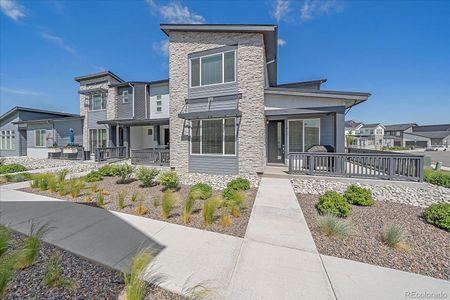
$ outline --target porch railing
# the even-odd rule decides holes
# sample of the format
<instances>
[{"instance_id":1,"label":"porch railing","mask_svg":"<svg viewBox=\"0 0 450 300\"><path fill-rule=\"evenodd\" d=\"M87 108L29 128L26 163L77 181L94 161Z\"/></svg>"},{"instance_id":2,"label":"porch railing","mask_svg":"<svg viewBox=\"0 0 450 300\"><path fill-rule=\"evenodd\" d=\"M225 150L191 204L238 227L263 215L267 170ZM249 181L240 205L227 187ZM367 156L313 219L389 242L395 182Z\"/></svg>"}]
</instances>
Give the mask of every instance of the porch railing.
<instances>
[{"instance_id":1,"label":"porch railing","mask_svg":"<svg viewBox=\"0 0 450 300\"><path fill-rule=\"evenodd\" d=\"M364 153L360 154L346 153L291 153L288 156L290 174L304 174L330 176L369 178L396 180L423 181L424 156L412 155L390 153Z\"/></svg>"},{"instance_id":2,"label":"porch railing","mask_svg":"<svg viewBox=\"0 0 450 300\"><path fill-rule=\"evenodd\" d=\"M170 150L166 149L160 149L154 148L156 149L147 149L131 150L131 164L157 165L162 166L166 166L170 165Z\"/></svg>"},{"instance_id":3,"label":"porch railing","mask_svg":"<svg viewBox=\"0 0 450 300\"><path fill-rule=\"evenodd\" d=\"M95 161L104 161L110 159L122 159L126 158L126 156L127 150L126 152L127 147L123 146L119 146L121 147L100 147L96 148L95 153Z\"/></svg>"}]
</instances>

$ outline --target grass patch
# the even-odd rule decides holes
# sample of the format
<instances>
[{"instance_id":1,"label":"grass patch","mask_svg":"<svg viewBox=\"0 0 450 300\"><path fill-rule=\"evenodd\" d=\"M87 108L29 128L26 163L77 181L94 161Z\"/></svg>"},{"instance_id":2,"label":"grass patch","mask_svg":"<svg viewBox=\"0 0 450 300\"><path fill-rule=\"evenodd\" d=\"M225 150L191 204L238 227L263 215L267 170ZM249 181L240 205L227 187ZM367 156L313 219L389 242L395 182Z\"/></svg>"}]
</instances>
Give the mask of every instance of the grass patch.
<instances>
[{"instance_id":1,"label":"grass patch","mask_svg":"<svg viewBox=\"0 0 450 300\"><path fill-rule=\"evenodd\" d=\"M404 231L400 226L393 224L386 227L383 232L382 238L384 243L391 247L392 247L401 251L408 251L409 248L405 240Z\"/></svg>"},{"instance_id":2,"label":"grass patch","mask_svg":"<svg viewBox=\"0 0 450 300\"><path fill-rule=\"evenodd\" d=\"M13 255L5 255L1 257L0 258L0 299L3 299L3 295L5 295L7 288L8 284L11 280L14 273L15 260L15 256Z\"/></svg>"},{"instance_id":3,"label":"grass patch","mask_svg":"<svg viewBox=\"0 0 450 300\"><path fill-rule=\"evenodd\" d=\"M52 287L60 288L62 287L67 289L72 290L76 287L76 283L73 279L62 277L63 269L61 263L61 256L54 254L47 259L44 277L45 284L49 287L54 288Z\"/></svg>"},{"instance_id":4,"label":"grass patch","mask_svg":"<svg viewBox=\"0 0 450 300\"><path fill-rule=\"evenodd\" d=\"M450 188L450 172L442 170L438 171L430 168L425 168L424 171L424 181L435 185L442 186L448 188Z\"/></svg>"},{"instance_id":5,"label":"grass patch","mask_svg":"<svg viewBox=\"0 0 450 300\"><path fill-rule=\"evenodd\" d=\"M20 173L18 174L10 174L4 175L6 182L20 182L27 181L32 179L32 174L28 173Z\"/></svg>"},{"instance_id":6,"label":"grass patch","mask_svg":"<svg viewBox=\"0 0 450 300\"><path fill-rule=\"evenodd\" d=\"M123 190L119 192L118 199L118 206L121 210L122 209L125 207L125 200L127 195L127 191L125 190Z\"/></svg>"},{"instance_id":7,"label":"grass patch","mask_svg":"<svg viewBox=\"0 0 450 300\"><path fill-rule=\"evenodd\" d=\"M440 203L438 204L433 204L424 210L423 216L426 221L427 222L445 230L450 232L450 203Z\"/></svg>"},{"instance_id":8,"label":"grass patch","mask_svg":"<svg viewBox=\"0 0 450 300\"><path fill-rule=\"evenodd\" d=\"M6 174L11 173L22 172L27 170L27 168L22 165L18 164L10 164L6 165L0 165L0 174Z\"/></svg>"},{"instance_id":9,"label":"grass patch","mask_svg":"<svg viewBox=\"0 0 450 300\"><path fill-rule=\"evenodd\" d=\"M163 218L168 219L170 216L170 214L176 202L176 196L174 192L170 190L166 190L163 194L162 203L162 214Z\"/></svg>"},{"instance_id":10,"label":"grass patch","mask_svg":"<svg viewBox=\"0 0 450 300\"><path fill-rule=\"evenodd\" d=\"M134 256L132 260L130 273L124 273L124 277L125 289L124 287L125 295L127 300L139 300L143 299L144 294L145 290L145 282L143 278L144 273L147 267L150 263L152 261L153 257L149 249L142 249Z\"/></svg>"},{"instance_id":11,"label":"grass patch","mask_svg":"<svg viewBox=\"0 0 450 300\"><path fill-rule=\"evenodd\" d=\"M0 226L0 257L7 252L10 238L10 232L8 228L3 226Z\"/></svg>"},{"instance_id":12,"label":"grass patch","mask_svg":"<svg viewBox=\"0 0 450 300\"><path fill-rule=\"evenodd\" d=\"M105 202L103 201L105 200L104 197L103 192L98 192L96 195L96 204L99 206L104 206Z\"/></svg>"},{"instance_id":13,"label":"grass patch","mask_svg":"<svg viewBox=\"0 0 450 300\"><path fill-rule=\"evenodd\" d=\"M204 222L205 225L210 225L214 222L216 209L217 210L219 208L223 201L223 199L219 197L214 197L204 202L204 204L202 210L202 215Z\"/></svg>"},{"instance_id":14,"label":"grass patch","mask_svg":"<svg viewBox=\"0 0 450 300\"><path fill-rule=\"evenodd\" d=\"M32 265L35 261L38 255L41 245L41 240L47 233L52 228L47 224L40 225L37 223L31 223L29 234L23 241L22 247L17 251L16 256L16 263L15 265L17 269L24 269Z\"/></svg>"},{"instance_id":15,"label":"grass patch","mask_svg":"<svg viewBox=\"0 0 450 300\"><path fill-rule=\"evenodd\" d=\"M327 236L337 237L339 238L351 235L354 233L354 229L353 225L349 222L345 220L340 219L332 215L327 215L319 220L319 229L321 233Z\"/></svg>"}]
</instances>

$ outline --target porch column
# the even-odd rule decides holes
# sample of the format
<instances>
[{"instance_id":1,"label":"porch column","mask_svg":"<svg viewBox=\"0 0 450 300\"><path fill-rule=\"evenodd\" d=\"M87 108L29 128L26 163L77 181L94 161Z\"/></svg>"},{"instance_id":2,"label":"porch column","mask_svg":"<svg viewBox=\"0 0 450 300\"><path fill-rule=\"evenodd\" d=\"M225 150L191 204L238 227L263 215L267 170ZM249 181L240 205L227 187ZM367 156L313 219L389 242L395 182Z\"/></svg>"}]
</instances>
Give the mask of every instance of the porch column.
<instances>
[{"instance_id":1,"label":"porch column","mask_svg":"<svg viewBox=\"0 0 450 300\"><path fill-rule=\"evenodd\" d=\"M126 158L129 158L129 133L130 127L123 127L123 146L126 147L126 151L125 149L126 154Z\"/></svg>"},{"instance_id":2,"label":"porch column","mask_svg":"<svg viewBox=\"0 0 450 300\"><path fill-rule=\"evenodd\" d=\"M344 153L345 151L345 116L344 112L336 112L335 119L335 130L336 128L335 136L336 140L335 141L335 149L336 153Z\"/></svg>"},{"instance_id":3,"label":"porch column","mask_svg":"<svg viewBox=\"0 0 450 300\"><path fill-rule=\"evenodd\" d=\"M114 126L109 125L108 127L109 135L109 147L114 147L116 146L115 139L115 133Z\"/></svg>"},{"instance_id":4,"label":"porch column","mask_svg":"<svg viewBox=\"0 0 450 300\"><path fill-rule=\"evenodd\" d=\"M155 127L154 125L154 140L157 141L159 147L160 143L161 145L160 138L160 125L156 125Z\"/></svg>"}]
</instances>

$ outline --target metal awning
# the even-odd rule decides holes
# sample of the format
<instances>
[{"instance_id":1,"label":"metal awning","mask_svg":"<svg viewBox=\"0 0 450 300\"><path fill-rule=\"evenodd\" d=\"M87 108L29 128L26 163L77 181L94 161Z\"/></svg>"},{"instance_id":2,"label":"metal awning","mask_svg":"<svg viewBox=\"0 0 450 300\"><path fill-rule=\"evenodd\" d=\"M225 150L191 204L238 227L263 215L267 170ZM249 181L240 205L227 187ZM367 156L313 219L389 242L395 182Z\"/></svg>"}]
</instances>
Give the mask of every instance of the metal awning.
<instances>
[{"instance_id":1,"label":"metal awning","mask_svg":"<svg viewBox=\"0 0 450 300\"><path fill-rule=\"evenodd\" d=\"M81 90L77 93L81 94L86 95L98 94L107 93L108 91L107 89L103 88L93 88L95 89Z\"/></svg>"},{"instance_id":2,"label":"metal awning","mask_svg":"<svg viewBox=\"0 0 450 300\"><path fill-rule=\"evenodd\" d=\"M228 110L215 110L203 111L195 112L179 113L178 116L179 118L188 120L199 119L217 118L232 117L237 117L241 116L241 112L237 109L230 109Z\"/></svg>"},{"instance_id":3,"label":"metal awning","mask_svg":"<svg viewBox=\"0 0 450 300\"><path fill-rule=\"evenodd\" d=\"M97 121L97 124L118 125L129 126L141 126L162 125L168 125L169 123L169 119L167 118L162 118L160 119L119 119L107 120Z\"/></svg>"}]
</instances>

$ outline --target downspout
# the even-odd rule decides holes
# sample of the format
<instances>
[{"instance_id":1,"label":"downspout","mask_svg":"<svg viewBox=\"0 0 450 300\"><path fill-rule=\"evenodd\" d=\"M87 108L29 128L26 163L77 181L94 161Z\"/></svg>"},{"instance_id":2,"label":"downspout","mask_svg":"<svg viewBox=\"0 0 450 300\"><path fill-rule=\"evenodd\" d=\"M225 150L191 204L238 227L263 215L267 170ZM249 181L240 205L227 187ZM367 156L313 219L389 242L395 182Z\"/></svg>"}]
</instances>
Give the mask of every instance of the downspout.
<instances>
[{"instance_id":1,"label":"downspout","mask_svg":"<svg viewBox=\"0 0 450 300\"><path fill-rule=\"evenodd\" d=\"M134 120L135 116L135 103L134 105L135 97L135 90L134 85L133 85L130 83L127 84L131 87L132 87L132 117Z\"/></svg>"}]
</instances>

